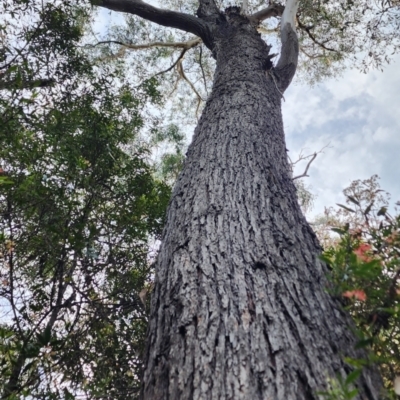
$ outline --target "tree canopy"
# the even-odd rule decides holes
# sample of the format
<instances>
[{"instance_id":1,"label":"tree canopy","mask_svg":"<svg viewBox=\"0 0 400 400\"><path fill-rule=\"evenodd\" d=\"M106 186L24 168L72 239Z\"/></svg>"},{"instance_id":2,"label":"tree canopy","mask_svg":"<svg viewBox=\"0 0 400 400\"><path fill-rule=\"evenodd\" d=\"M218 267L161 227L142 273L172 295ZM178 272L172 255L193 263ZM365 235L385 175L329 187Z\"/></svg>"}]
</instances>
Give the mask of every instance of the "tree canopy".
<instances>
[{"instance_id":1,"label":"tree canopy","mask_svg":"<svg viewBox=\"0 0 400 400\"><path fill-rule=\"evenodd\" d=\"M172 184L182 164L184 143L181 127L199 115L202 102L208 97L215 65L206 41L184 31L156 25L139 17L147 5L140 0L123 0L45 2L4 0L1 6L0 43L0 258L0 378L2 398L123 398L136 396L140 382L144 336L147 322L147 300L153 273L151 247L160 236L170 189L163 178ZM303 79L313 82L352 66L360 68L382 67L399 48L399 1L342 0L333 2L304 0L300 4L296 18L300 47L300 67ZM377 273L378 256L368 268L352 255L351 280L343 279L343 249L368 253L397 242L398 218L387 220L382 210L383 225L371 232L354 235L349 229L340 231L344 238L340 248L327 253L327 261L335 266L339 296L348 291L355 317L383 340L375 347L388 358L396 353L383 368L390 380L398 372L393 361L398 359L394 340L383 351L381 344L392 337L399 315L389 291L398 267L392 253L385 263L387 274ZM244 0L240 6L260 24L259 31L279 51L278 34L283 5ZM121 11L121 4L129 4L135 15L125 15L125 24L110 27L100 38L91 29L97 6ZM163 9L188 14L196 25L199 1L166 0ZM151 146L167 141L174 144L162 157L158 176L150 159ZM365 281L372 276L382 286L370 285ZM360 299L361 287L371 304ZM222 9L232 2L215 2ZM372 211L362 209L362 219ZM360 245L373 241L368 249Z\"/></svg>"},{"instance_id":2,"label":"tree canopy","mask_svg":"<svg viewBox=\"0 0 400 400\"><path fill-rule=\"evenodd\" d=\"M161 234L170 187L156 177L149 161L149 147L138 134L144 123L141 114L143 102L156 100L157 94L148 83L135 88L125 81L116 68L104 66L102 70L96 69L80 47L84 27L89 17L88 10L73 2L46 3L32 2L15 2L2 4L4 17L2 29L3 50L0 89L0 216L0 397L6 399L27 398L126 398L137 393L147 315L146 294L151 283L152 259L149 251Z\"/></svg>"},{"instance_id":3,"label":"tree canopy","mask_svg":"<svg viewBox=\"0 0 400 400\"><path fill-rule=\"evenodd\" d=\"M400 41L399 30L400 12L399 3L395 1L384 1L378 2L366 0L346 1L305 1L300 2L296 18L297 30L300 45L299 76L307 82L314 82L339 73L346 67L355 67L365 71L371 68L382 68L399 49ZM178 30L159 26L140 17L140 12L137 16L125 14L126 23L110 27L109 36L105 35L101 41L93 40L92 44L97 44L114 57L128 57L129 65L137 71L139 76L151 76L162 73L156 77L161 80L163 89L170 93L180 86L183 91L177 98L176 107L188 93L196 109L197 102L205 99L210 89L214 65L205 46L194 36ZM274 45L274 51L279 54L279 23L284 4L259 2L251 0L242 2L216 1L216 5L222 10L230 5L245 6L247 15L254 15L260 22L259 31L268 42ZM182 2L175 0L169 0L159 4L163 9L175 11L195 16L199 5L199 1ZM129 12L135 14L134 6L140 3L142 8L145 3L132 1L128 2L105 1L93 3L111 9L122 11L121 4L129 3L131 8ZM160 69L160 58L165 60ZM264 12L273 8L274 12Z\"/></svg>"}]
</instances>

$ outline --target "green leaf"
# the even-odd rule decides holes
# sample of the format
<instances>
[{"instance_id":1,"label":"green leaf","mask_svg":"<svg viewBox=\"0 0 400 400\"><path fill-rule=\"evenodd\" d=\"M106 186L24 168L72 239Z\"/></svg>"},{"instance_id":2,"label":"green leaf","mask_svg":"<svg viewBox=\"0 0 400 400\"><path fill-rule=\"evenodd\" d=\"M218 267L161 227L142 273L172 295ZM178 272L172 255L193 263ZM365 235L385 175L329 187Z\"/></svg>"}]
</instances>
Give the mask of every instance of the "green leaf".
<instances>
[{"instance_id":1,"label":"green leaf","mask_svg":"<svg viewBox=\"0 0 400 400\"><path fill-rule=\"evenodd\" d=\"M372 345L374 341L373 338L369 338L365 339L362 339L357 342L355 346L355 349L365 348L366 347Z\"/></svg>"},{"instance_id":2,"label":"green leaf","mask_svg":"<svg viewBox=\"0 0 400 400\"><path fill-rule=\"evenodd\" d=\"M361 359L356 359L348 357L345 357L344 360L346 363L358 369L362 368L363 367L367 364L367 360Z\"/></svg>"},{"instance_id":3,"label":"green leaf","mask_svg":"<svg viewBox=\"0 0 400 400\"><path fill-rule=\"evenodd\" d=\"M0 185L11 185L15 182L13 181L9 178L5 176L0 176Z\"/></svg>"},{"instance_id":4,"label":"green leaf","mask_svg":"<svg viewBox=\"0 0 400 400\"><path fill-rule=\"evenodd\" d=\"M331 231L335 232L341 235L343 235L347 233L347 230L339 228L331 228Z\"/></svg>"},{"instance_id":5,"label":"green leaf","mask_svg":"<svg viewBox=\"0 0 400 400\"><path fill-rule=\"evenodd\" d=\"M33 358L38 356L40 349L40 345L39 347L37 343L28 343L25 348L23 354L25 358Z\"/></svg>"},{"instance_id":6,"label":"green leaf","mask_svg":"<svg viewBox=\"0 0 400 400\"><path fill-rule=\"evenodd\" d=\"M345 384L345 385L349 385L356 381L359 377L361 374L362 370L361 369L357 369L353 371L346 377Z\"/></svg>"},{"instance_id":7,"label":"green leaf","mask_svg":"<svg viewBox=\"0 0 400 400\"><path fill-rule=\"evenodd\" d=\"M45 346L50 342L51 336L51 329L48 327L46 327L42 334L41 333L37 334L37 339L39 343L43 346Z\"/></svg>"},{"instance_id":8,"label":"green leaf","mask_svg":"<svg viewBox=\"0 0 400 400\"><path fill-rule=\"evenodd\" d=\"M347 395L346 399L350 400L354 398L358 395L358 389L354 388L356 389L354 389L347 393Z\"/></svg>"},{"instance_id":9,"label":"green leaf","mask_svg":"<svg viewBox=\"0 0 400 400\"><path fill-rule=\"evenodd\" d=\"M381 207L381 208L377 213L378 216L383 216L385 215L387 211L387 207Z\"/></svg>"}]
</instances>

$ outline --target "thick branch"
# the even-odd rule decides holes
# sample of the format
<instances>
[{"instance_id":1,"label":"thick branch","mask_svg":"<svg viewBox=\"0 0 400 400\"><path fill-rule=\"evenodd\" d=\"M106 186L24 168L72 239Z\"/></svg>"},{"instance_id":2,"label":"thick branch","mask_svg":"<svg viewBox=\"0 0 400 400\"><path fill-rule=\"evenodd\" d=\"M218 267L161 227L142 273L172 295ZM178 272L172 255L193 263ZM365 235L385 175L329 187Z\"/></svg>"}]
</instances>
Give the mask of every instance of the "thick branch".
<instances>
[{"instance_id":1,"label":"thick branch","mask_svg":"<svg viewBox=\"0 0 400 400\"><path fill-rule=\"evenodd\" d=\"M284 11L284 7L282 5L278 4L272 4L272 5L249 16L249 20L250 19L256 22L259 22L272 17L281 16Z\"/></svg>"},{"instance_id":2,"label":"thick branch","mask_svg":"<svg viewBox=\"0 0 400 400\"><path fill-rule=\"evenodd\" d=\"M274 33L279 31L279 26L274 28L266 28L262 26L258 26L257 29L258 32L262 34L269 34Z\"/></svg>"},{"instance_id":3,"label":"thick branch","mask_svg":"<svg viewBox=\"0 0 400 400\"><path fill-rule=\"evenodd\" d=\"M279 90L283 93L290 84L293 77L296 71L298 61L299 49L298 37L297 37L295 21L299 0L287 0L286 6L281 18L281 39L282 45L280 58L274 70L277 77Z\"/></svg>"},{"instance_id":4,"label":"thick branch","mask_svg":"<svg viewBox=\"0 0 400 400\"><path fill-rule=\"evenodd\" d=\"M201 19L188 14L158 8L139 0L101 0L99 1L93 0L93 4L115 11L129 13L140 17L163 26L175 28L192 33L202 38L205 44L209 47L211 47L211 39L210 30L208 24Z\"/></svg>"}]
</instances>

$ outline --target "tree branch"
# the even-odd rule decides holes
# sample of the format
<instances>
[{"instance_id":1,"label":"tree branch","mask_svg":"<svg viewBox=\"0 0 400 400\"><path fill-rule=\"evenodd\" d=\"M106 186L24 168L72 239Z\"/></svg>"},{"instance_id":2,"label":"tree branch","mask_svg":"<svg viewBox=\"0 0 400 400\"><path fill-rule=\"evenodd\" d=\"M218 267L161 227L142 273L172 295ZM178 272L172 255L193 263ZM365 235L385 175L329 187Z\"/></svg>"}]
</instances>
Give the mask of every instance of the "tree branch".
<instances>
[{"instance_id":1,"label":"tree branch","mask_svg":"<svg viewBox=\"0 0 400 400\"><path fill-rule=\"evenodd\" d=\"M172 70L182 59L187 51L186 49L183 49L177 60L168 68L165 70L159 72L154 75L154 77L168 72Z\"/></svg>"},{"instance_id":2,"label":"tree branch","mask_svg":"<svg viewBox=\"0 0 400 400\"><path fill-rule=\"evenodd\" d=\"M336 50L332 48L330 48L324 45L324 43L318 41L311 32L312 27L308 27L301 23L301 22L298 17L297 20L297 21L300 28L305 31L312 41L319 46L328 51L335 52L336 52Z\"/></svg>"},{"instance_id":3,"label":"tree branch","mask_svg":"<svg viewBox=\"0 0 400 400\"><path fill-rule=\"evenodd\" d=\"M139 50L157 47L182 48L183 52L181 56L188 50L202 43L202 38L195 38L185 42L153 42L146 44L135 45L119 41L111 40L105 41L101 41L93 45L85 45L85 47L95 47L102 44L116 44L121 46L121 47L116 54L110 56L100 57L95 60L104 61L111 59L114 59L125 56L126 50ZM175 62L171 67L166 70L155 75L158 75L170 71L176 64Z\"/></svg>"},{"instance_id":4,"label":"tree branch","mask_svg":"<svg viewBox=\"0 0 400 400\"><path fill-rule=\"evenodd\" d=\"M291 166L292 173L293 172L294 166L298 163L305 160L310 159L303 173L291 179L295 180L304 177L308 177L307 173L312 163L315 159L317 155L323 153L325 149L330 147L329 143L323 147L318 151L306 156L303 155L303 151L302 149L297 160L293 162L288 154L288 158Z\"/></svg>"},{"instance_id":5,"label":"tree branch","mask_svg":"<svg viewBox=\"0 0 400 400\"><path fill-rule=\"evenodd\" d=\"M297 176L292 178L292 180L300 179L300 178L304 177L308 177L307 173L312 163L315 159L317 157L317 153L314 153L311 157L310 161L309 161L303 174Z\"/></svg>"},{"instance_id":6,"label":"tree branch","mask_svg":"<svg viewBox=\"0 0 400 400\"><path fill-rule=\"evenodd\" d=\"M197 11L197 16L202 19L206 21L208 21L215 22L215 21L220 15L220 11L214 0L199 0L199 7Z\"/></svg>"},{"instance_id":7,"label":"tree branch","mask_svg":"<svg viewBox=\"0 0 400 400\"><path fill-rule=\"evenodd\" d=\"M281 24L281 39L282 45L280 58L276 66L273 71L276 75L278 79L278 88L282 94L290 84L296 71L298 61L299 49L298 37L297 37L295 21L299 0L287 0L286 6L282 15Z\"/></svg>"},{"instance_id":8,"label":"tree branch","mask_svg":"<svg viewBox=\"0 0 400 400\"><path fill-rule=\"evenodd\" d=\"M272 5L249 16L249 19L255 21L255 22L259 22L272 17L280 16L283 14L284 10L284 6L283 6L279 4L272 4Z\"/></svg>"},{"instance_id":9,"label":"tree branch","mask_svg":"<svg viewBox=\"0 0 400 400\"><path fill-rule=\"evenodd\" d=\"M304 55L310 59L324 58L323 57L325 56L322 54L317 54L313 55L308 53L305 49L304 46L300 46L300 50Z\"/></svg>"},{"instance_id":10,"label":"tree branch","mask_svg":"<svg viewBox=\"0 0 400 400\"><path fill-rule=\"evenodd\" d=\"M202 101L204 101L193 84L187 77L184 71L182 63L182 60L179 60L177 67L179 75L187 82L196 95L198 99L198 102L196 110L196 116L197 116L200 105Z\"/></svg>"},{"instance_id":11,"label":"tree branch","mask_svg":"<svg viewBox=\"0 0 400 400\"><path fill-rule=\"evenodd\" d=\"M211 47L212 43L210 29L206 21L188 14L158 8L146 3L141 0L92 0L94 5L109 9L115 11L129 13L140 17L163 26L175 28L192 33L202 38L207 47ZM212 0L204 0L207 1L214 1Z\"/></svg>"},{"instance_id":12,"label":"tree branch","mask_svg":"<svg viewBox=\"0 0 400 400\"><path fill-rule=\"evenodd\" d=\"M201 69L202 75L205 91L207 94L208 97L207 81L205 76L205 72L203 67L202 58L202 46L200 46L199 63Z\"/></svg>"},{"instance_id":13,"label":"tree branch","mask_svg":"<svg viewBox=\"0 0 400 400\"><path fill-rule=\"evenodd\" d=\"M274 33L279 31L279 26L278 26L274 28L266 28L263 26L258 26L257 29L258 32L262 34L269 34Z\"/></svg>"},{"instance_id":14,"label":"tree branch","mask_svg":"<svg viewBox=\"0 0 400 400\"><path fill-rule=\"evenodd\" d=\"M112 40L105 41L101 41L93 45L87 45L84 47L95 47L102 44L117 44L131 50L136 50L147 49L157 47L164 47L181 48L187 50L196 46L202 42L201 38L196 38L183 42L152 42L145 44L138 44L138 45Z\"/></svg>"}]
</instances>

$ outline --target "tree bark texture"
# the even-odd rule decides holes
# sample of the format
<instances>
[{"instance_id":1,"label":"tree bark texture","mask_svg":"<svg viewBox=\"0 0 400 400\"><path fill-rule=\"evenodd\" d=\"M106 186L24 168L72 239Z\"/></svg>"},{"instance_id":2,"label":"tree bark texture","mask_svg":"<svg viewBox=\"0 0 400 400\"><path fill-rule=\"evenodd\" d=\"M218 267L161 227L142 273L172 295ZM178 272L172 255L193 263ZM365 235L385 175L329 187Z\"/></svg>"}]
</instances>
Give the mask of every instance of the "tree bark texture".
<instances>
[{"instance_id":1,"label":"tree bark texture","mask_svg":"<svg viewBox=\"0 0 400 400\"><path fill-rule=\"evenodd\" d=\"M269 48L262 40L253 25L243 17L232 16L219 24L214 30L213 51L217 64L213 89L193 138L183 170L176 184L168 213L168 220L156 268L155 288L153 293L142 398L147 400L166 399L175 400L198 399L289 400L318 399L317 391L326 389L327 379L340 374L346 376L351 370L343 361L344 356L357 357L354 337L346 314L327 292L326 268L319 259L320 248L315 235L303 216L297 202L295 188L291 179L287 159L281 111L281 80L268 57ZM358 382L360 392L359 399L378 399L380 382L374 371L366 371Z\"/></svg>"}]
</instances>

